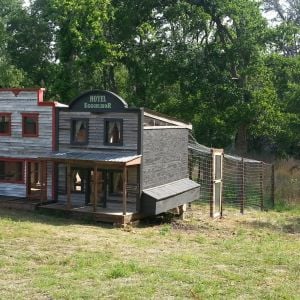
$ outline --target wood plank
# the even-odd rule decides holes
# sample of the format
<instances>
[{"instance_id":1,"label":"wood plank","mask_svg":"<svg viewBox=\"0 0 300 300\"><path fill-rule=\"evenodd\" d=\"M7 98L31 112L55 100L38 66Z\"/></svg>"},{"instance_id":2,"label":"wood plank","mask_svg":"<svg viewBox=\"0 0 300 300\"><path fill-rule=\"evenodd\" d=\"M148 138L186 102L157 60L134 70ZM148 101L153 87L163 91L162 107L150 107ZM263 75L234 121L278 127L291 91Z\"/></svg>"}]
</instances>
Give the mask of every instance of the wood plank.
<instances>
[{"instance_id":1,"label":"wood plank","mask_svg":"<svg viewBox=\"0 0 300 300\"><path fill-rule=\"evenodd\" d=\"M71 209L71 167L69 163L67 165L67 208L70 209Z\"/></svg>"},{"instance_id":2,"label":"wood plank","mask_svg":"<svg viewBox=\"0 0 300 300\"><path fill-rule=\"evenodd\" d=\"M123 215L126 215L127 209L127 170L126 165L123 169Z\"/></svg>"},{"instance_id":3,"label":"wood plank","mask_svg":"<svg viewBox=\"0 0 300 300\"><path fill-rule=\"evenodd\" d=\"M96 212L97 208L98 188L98 176L97 165L95 165L94 170L94 198L93 211Z\"/></svg>"}]
</instances>

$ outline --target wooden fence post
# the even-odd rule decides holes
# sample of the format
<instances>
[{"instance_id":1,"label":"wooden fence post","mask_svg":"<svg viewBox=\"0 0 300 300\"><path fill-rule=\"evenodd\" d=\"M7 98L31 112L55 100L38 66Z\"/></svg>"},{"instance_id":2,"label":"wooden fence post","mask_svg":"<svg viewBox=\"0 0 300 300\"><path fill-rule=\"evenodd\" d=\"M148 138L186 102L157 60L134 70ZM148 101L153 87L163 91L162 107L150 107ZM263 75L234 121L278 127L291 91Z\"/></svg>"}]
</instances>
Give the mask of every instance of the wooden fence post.
<instances>
[{"instance_id":1,"label":"wooden fence post","mask_svg":"<svg viewBox=\"0 0 300 300\"><path fill-rule=\"evenodd\" d=\"M224 150L221 156L221 198L220 203L221 201L220 206L221 204L220 218L223 218L223 212L224 196L224 160L225 162L224 154Z\"/></svg>"},{"instance_id":2,"label":"wooden fence post","mask_svg":"<svg viewBox=\"0 0 300 300\"><path fill-rule=\"evenodd\" d=\"M210 205L210 217L214 218L214 201L215 197L214 180L215 174L214 157L214 152L212 148L211 150L211 188L210 186L211 190Z\"/></svg>"},{"instance_id":3,"label":"wooden fence post","mask_svg":"<svg viewBox=\"0 0 300 300\"><path fill-rule=\"evenodd\" d=\"M241 191L240 208L240 213L244 214L245 200L245 169L244 158L242 158L241 161Z\"/></svg>"},{"instance_id":4,"label":"wooden fence post","mask_svg":"<svg viewBox=\"0 0 300 300\"><path fill-rule=\"evenodd\" d=\"M271 167L272 168L271 171L271 200L272 208L274 208L275 204L275 168L273 163Z\"/></svg>"},{"instance_id":5,"label":"wooden fence post","mask_svg":"<svg viewBox=\"0 0 300 300\"><path fill-rule=\"evenodd\" d=\"M263 180L264 182L263 169L263 162L260 162L260 207L262 211L264 208L264 187Z\"/></svg>"}]
</instances>

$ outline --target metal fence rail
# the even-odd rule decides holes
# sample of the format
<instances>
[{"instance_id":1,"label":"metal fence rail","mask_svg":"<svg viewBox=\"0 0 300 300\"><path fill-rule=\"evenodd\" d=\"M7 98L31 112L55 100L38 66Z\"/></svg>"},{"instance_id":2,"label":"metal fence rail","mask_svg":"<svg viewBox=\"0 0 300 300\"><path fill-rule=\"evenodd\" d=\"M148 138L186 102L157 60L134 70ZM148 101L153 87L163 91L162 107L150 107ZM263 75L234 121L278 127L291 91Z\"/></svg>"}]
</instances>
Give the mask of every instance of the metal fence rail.
<instances>
[{"instance_id":1,"label":"metal fence rail","mask_svg":"<svg viewBox=\"0 0 300 300\"><path fill-rule=\"evenodd\" d=\"M222 183L223 188L222 193L222 201L220 216L228 207L234 207L239 208L241 213L244 213L244 210L251 207L257 207L261 209L271 208L274 204L274 168L272 164L268 164L261 161L254 160L226 154L223 154L222 165ZM190 135L189 150L189 177L200 184L200 202L211 203L210 207L213 209L215 200L213 191L214 185L214 175L213 173L215 161L213 155L213 148L206 147L200 144Z\"/></svg>"}]
</instances>

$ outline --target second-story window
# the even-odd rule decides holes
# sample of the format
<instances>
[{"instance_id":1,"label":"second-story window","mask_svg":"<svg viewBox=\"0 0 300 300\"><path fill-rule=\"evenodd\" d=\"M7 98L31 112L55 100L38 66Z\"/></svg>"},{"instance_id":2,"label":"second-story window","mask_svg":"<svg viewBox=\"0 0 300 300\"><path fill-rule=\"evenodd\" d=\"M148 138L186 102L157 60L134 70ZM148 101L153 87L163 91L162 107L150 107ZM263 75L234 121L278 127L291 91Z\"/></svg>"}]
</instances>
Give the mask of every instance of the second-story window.
<instances>
[{"instance_id":1,"label":"second-story window","mask_svg":"<svg viewBox=\"0 0 300 300\"><path fill-rule=\"evenodd\" d=\"M0 113L0 136L10 136L11 134L11 114L9 113Z\"/></svg>"},{"instance_id":2,"label":"second-story window","mask_svg":"<svg viewBox=\"0 0 300 300\"><path fill-rule=\"evenodd\" d=\"M38 129L39 124L38 120L39 116L38 113L33 113L35 114L22 114L22 133L23 137L38 137L39 135L39 127Z\"/></svg>"},{"instance_id":3,"label":"second-story window","mask_svg":"<svg viewBox=\"0 0 300 300\"><path fill-rule=\"evenodd\" d=\"M71 143L74 144L88 144L88 120L86 119L73 119L71 122Z\"/></svg>"},{"instance_id":4,"label":"second-story window","mask_svg":"<svg viewBox=\"0 0 300 300\"><path fill-rule=\"evenodd\" d=\"M122 145L123 141L123 121L120 119L106 119L105 122L105 144L114 145Z\"/></svg>"}]
</instances>

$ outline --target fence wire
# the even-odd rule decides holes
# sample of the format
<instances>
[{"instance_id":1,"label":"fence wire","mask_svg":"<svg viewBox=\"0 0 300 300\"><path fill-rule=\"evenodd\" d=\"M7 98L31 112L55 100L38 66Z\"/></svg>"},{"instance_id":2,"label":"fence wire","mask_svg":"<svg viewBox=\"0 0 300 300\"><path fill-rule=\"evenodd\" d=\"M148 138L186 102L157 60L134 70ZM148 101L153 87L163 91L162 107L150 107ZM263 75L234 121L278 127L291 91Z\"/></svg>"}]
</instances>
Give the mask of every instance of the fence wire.
<instances>
[{"instance_id":1,"label":"fence wire","mask_svg":"<svg viewBox=\"0 0 300 300\"><path fill-rule=\"evenodd\" d=\"M253 207L264 209L272 207L274 203L274 170L272 165L260 161L224 154L222 167L223 173L222 207L223 211L230 207L234 207L239 208L242 213L248 208ZM190 178L200 184L200 201L204 203L212 203L213 191L213 158L212 149L199 144L192 136L190 136L189 149L189 172Z\"/></svg>"}]
</instances>

